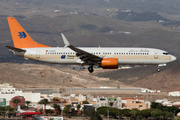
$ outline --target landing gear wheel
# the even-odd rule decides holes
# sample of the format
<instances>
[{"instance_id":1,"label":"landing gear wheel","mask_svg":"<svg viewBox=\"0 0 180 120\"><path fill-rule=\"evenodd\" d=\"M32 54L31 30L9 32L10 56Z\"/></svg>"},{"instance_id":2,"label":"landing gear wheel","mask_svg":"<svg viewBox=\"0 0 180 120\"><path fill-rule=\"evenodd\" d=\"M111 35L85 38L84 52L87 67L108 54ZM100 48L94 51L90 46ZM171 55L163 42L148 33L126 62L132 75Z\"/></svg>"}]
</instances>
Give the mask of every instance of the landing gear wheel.
<instances>
[{"instance_id":1,"label":"landing gear wheel","mask_svg":"<svg viewBox=\"0 0 180 120\"><path fill-rule=\"evenodd\" d=\"M88 71L91 73L94 71L93 66L89 66L91 67L88 67Z\"/></svg>"},{"instance_id":2,"label":"landing gear wheel","mask_svg":"<svg viewBox=\"0 0 180 120\"><path fill-rule=\"evenodd\" d=\"M160 72L162 70L159 68L158 67L157 72Z\"/></svg>"}]
</instances>

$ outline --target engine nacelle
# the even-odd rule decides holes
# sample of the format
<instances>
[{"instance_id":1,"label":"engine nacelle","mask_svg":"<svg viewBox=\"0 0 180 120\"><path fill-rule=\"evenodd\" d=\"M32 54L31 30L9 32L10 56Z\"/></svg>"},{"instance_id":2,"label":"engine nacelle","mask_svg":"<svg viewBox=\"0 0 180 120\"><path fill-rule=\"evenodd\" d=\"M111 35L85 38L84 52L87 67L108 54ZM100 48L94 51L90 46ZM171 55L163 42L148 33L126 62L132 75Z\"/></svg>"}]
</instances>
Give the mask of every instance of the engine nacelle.
<instances>
[{"instance_id":1,"label":"engine nacelle","mask_svg":"<svg viewBox=\"0 0 180 120\"><path fill-rule=\"evenodd\" d=\"M101 67L104 69L118 69L118 59L116 58L106 58L102 59L101 63Z\"/></svg>"}]
</instances>

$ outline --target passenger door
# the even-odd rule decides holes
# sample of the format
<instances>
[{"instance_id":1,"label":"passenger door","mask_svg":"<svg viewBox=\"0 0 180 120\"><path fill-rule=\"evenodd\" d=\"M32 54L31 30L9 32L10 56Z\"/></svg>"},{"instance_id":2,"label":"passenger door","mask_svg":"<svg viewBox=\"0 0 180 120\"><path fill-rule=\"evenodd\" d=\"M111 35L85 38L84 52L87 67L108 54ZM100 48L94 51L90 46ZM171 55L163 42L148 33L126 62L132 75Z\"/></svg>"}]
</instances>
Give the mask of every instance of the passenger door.
<instances>
[{"instance_id":1,"label":"passenger door","mask_svg":"<svg viewBox=\"0 0 180 120\"><path fill-rule=\"evenodd\" d=\"M40 58L40 51L38 51L40 50L36 51L36 58Z\"/></svg>"},{"instance_id":2,"label":"passenger door","mask_svg":"<svg viewBox=\"0 0 180 120\"><path fill-rule=\"evenodd\" d=\"M155 53L154 58L157 59L158 59L158 51L155 51Z\"/></svg>"}]
</instances>

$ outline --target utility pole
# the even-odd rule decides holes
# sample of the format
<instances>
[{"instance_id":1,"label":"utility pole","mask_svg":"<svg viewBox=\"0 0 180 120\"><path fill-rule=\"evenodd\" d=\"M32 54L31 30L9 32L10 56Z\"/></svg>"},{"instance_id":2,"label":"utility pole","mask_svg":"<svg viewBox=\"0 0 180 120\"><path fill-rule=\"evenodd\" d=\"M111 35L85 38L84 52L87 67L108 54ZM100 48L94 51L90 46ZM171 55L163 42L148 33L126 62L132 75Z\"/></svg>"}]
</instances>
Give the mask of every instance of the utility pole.
<instances>
[{"instance_id":1,"label":"utility pole","mask_svg":"<svg viewBox=\"0 0 180 120\"><path fill-rule=\"evenodd\" d=\"M61 115L63 118L63 76L61 76Z\"/></svg>"},{"instance_id":2,"label":"utility pole","mask_svg":"<svg viewBox=\"0 0 180 120\"><path fill-rule=\"evenodd\" d=\"M108 120L109 120L109 105L108 107Z\"/></svg>"},{"instance_id":3,"label":"utility pole","mask_svg":"<svg viewBox=\"0 0 180 120\"><path fill-rule=\"evenodd\" d=\"M6 119L7 117L7 106L4 108L6 108L5 119L6 120L8 119Z\"/></svg>"},{"instance_id":4,"label":"utility pole","mask_svg":"<svg viewBox=\"0 0 180 120\"><path fill-rule=\"evenodd\" d=\"M107 105L108 109L107 112L108 112L107 116L108 118L107 119L109 120L109 101L107 97L108 107Z\"/></svg>"}]
</instances>

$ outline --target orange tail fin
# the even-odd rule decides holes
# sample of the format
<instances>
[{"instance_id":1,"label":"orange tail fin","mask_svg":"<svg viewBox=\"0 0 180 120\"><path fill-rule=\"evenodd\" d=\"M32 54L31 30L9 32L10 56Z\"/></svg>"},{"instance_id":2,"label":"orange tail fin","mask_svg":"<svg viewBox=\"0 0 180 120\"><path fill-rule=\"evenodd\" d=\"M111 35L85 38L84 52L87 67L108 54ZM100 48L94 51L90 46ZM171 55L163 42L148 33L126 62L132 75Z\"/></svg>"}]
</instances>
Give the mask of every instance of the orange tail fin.
<instances>
[{"instance_id":1,"label":"orange tail fin","mask_svg":"<svg viewBox=\"0 0 180 120\"><path fill-rule=\"evenodd\" d=\"M17 21L14 17L7 17L7 18L9 25L10 30L14 45L14 47L19 48L34 48L38 47L36 48L43 47L51 47L49 46L45 46L47 45L40 44L34 41L27 33Z\"/></svg>"}]
</instances>

